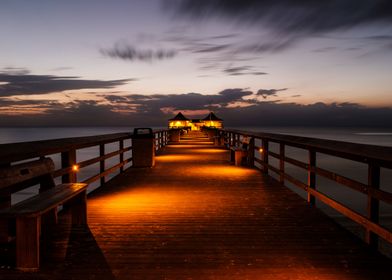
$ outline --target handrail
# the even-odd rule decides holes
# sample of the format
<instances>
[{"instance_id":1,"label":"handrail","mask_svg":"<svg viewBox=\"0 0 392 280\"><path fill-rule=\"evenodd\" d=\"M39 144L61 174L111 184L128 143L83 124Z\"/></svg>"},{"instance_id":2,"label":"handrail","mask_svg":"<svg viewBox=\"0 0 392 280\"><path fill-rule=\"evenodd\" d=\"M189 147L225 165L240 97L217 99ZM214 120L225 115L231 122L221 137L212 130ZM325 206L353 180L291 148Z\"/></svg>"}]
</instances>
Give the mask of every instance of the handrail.
<instances>
[{"instance_id":1,"label":"handrail","mask_svg":"<svg viewBox=\"0 0 392 280\"><path fill-rule=\"evenodd\" d=\"M0 165L23 160L62 152L72 150L80 149L113 142L121 140L130 139L133 133L116 133L114 134L110 134L93 136L79 137L66 138L47 140L36 141L5 144L0 144Z\"/></svg>"},{"instance_id":2,"label":"handrail","mask_svg":"<svg viewBox=\"0 0 392 280\"><path fill-rule=\"evenodd\" d=\"M260 170L267 175L272 172L278 175L277 181L283 185L288 181L306 192L308 204L315 205L316 199L331 207L360 225L366 230L365 240L372 248L378 248L379 237L392 244L392 232L379 224L379 215L380 201L392 204L392 193L380 188L381 168L392 169L392 147L388 147L314 138L288 135L245 131L229 129L213 129L205 128L210 136L222 138L222 142L228 147L239 146L244 137L249 137L248 160L251 166ZM343 203L337 201L317 190L319 185L316 179L316 174L367 196L368 201L365 215L360 214ZM362 183L355 180L317 166L317 158L319 153L367 164L368 168L368 180L367 184ZM308 177L306 183L286 173L285 163L291 164L307 171ZM285 156L286 147L294 147L308 151L308 162ZM269 147L270 142L279 144L279 152L272 152ZM279 167L274 166L269 163L269 156L279 160ZM255 145L255 140L261 141L261 146ZM260 157L256 157L255 153L259 153Z\"/></svg>"},{"instance_id":3,"label":"handrail","mask_svg":"<svg viewBox=\"0 0 392 280\"><path fill-rule=\"evenodd\" d=\"M83 181L90 183L100 180L102 186L105 182L105 176L118 170L123 173L125 165L132 162L132 157L124 159L124 153L132 151L132 145L124 148L124 140L132 140L132 133L126 132L110 134L81 137L76 137L18 143L0 144L0 166L9 166L17 162L33 159L38 157L41 158L50 155L57 154L61 154L61 167L52 172L54 178L61 176L63 183L73 182L77 182L77 176L73 168L81 169L94 164L99 163L99 173ZM155 141L156 152L161 149L168 143L168 130L153 130ZM78 161L76 157L77 150L90 147L99 147L99 152L96 157L85 159ZM106 160L115 156L119 156L119 162L113 166L108 167L104 164ZM119 148L108 153L105 152L105 145L118 142ZM14 190L9 190L9 196Z\"/></svg>"},{"instance_id":4,"label":"handrail","mask_svg":"<svg viewBox=\"0 0 392 280\"><path fill-rule=\"evenodd\" d=\"M282 134L264 133L260 132L256 133L238 130L230 130L232 129L224 131L245 136L265 139L272 142L287 144L294 147L306 149L313 149L323 153L357 161L367 163L374 161L378 162L378 164L384 167L392 168L392 147L387 147L374 145L354 143L332 140L323 139L289 135Z\"/></svg>"}]
</instances>

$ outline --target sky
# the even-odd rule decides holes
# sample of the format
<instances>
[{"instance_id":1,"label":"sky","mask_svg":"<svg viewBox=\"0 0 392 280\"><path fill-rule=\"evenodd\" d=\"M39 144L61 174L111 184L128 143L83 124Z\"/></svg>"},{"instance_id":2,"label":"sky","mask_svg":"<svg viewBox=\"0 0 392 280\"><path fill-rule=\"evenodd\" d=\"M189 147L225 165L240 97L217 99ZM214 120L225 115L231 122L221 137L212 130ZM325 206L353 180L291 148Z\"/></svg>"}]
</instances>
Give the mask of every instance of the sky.
<instances>
[{"instance_id":1,"label":"sky","mask_svg":"<svg viewBox=\"0 0 392 280\"><path fill-rule=\"evenodd\" d=\"M1 0L0 8L0 126L54 126L97 125L164 126L169 118L180 111L190 117L199 118L213 111L230 126L262 126L273 125L298 126L392 126L392 2L385 0L240 0L112 0Z\"/></svg>"}]
</instances>

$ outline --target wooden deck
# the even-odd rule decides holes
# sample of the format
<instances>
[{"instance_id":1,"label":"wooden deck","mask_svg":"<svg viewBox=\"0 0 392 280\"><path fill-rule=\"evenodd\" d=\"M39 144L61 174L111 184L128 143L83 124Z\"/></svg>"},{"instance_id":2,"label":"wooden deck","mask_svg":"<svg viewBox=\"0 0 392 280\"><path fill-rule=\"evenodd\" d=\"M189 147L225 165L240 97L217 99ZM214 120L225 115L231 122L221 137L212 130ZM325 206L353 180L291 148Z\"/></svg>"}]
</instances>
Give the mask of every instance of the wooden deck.
<instances>
[{"instance_id":1,"label":"wooden deck","mask_svg":"<svg viewBox=\"0 0 392 280\"><path fill-rule=\"evenodd\" d=\"M276 183L256 170L230 165L228 151L216 148L199 134L193 134L176 145L168 145L156 159L156 166L151 169L131 169L111 181L90 196L88 202L89 228L76 227L71 228L67 222L42 244L42 267L40 272L32 274L19 272L7 267L13 248L2 248L0 279L306 279L391 279L392 261L369 249L364 243L347 232L318 210L309 206L304 200L286 188ZM70 218L64 213L60 219L66 222Z\"/></svg>"}]
</instances>

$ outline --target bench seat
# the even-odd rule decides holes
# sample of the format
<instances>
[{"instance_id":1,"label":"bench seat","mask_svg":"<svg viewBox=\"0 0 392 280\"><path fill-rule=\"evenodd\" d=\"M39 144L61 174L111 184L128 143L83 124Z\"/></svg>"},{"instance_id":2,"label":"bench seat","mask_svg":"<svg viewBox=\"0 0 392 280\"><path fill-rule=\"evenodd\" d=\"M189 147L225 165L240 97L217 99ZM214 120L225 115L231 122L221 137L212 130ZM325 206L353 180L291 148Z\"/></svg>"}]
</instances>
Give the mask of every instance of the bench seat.
<instances>
[{"instance_id":1,"label":"bench seat","mask_svg":"<svg viewBox=\"0 0 392 280\"><path fill-rule=\"evenodd\" d=\"M230 148L231 152L231 157L230 161L235 163L234 164L237 166L241 166L243 158L248 156L248 150L240 147L236 147L234 146Z\"/></svg>"},{"instance_id":2,"label":"bench seat","mask_svg":"<svg viewBox=\"0 0 392 280\"><path fill-rule=\"evenodd\" d=\"M87 184L79 183L68 183L64 184L58 185L57 186L18 203L14 205L10 208L0 210L0 216L3 217L10 218L22 216L25 217L35 217L40 216L73 198L77 196L82 192L86 191Z\"/></svg>"},{"instance_id":3,"label":"bench seat","mask_svg":"<svg viewBox=\"0 0 392 280\"><path fill-rule=\"evenodd\" d=\"M65 183L46 190L32 197L14 205L9 208L0 210L0 218L5 219L16 219L16 269L30 272L39 270L40 260L40 242L41 228L42 224L47 225L57 223L57 206L62 205L70 209L72 218L72 225L87 225L87 198L86 196L87 184L79 183Z\"/></svg>"}]
</instances>

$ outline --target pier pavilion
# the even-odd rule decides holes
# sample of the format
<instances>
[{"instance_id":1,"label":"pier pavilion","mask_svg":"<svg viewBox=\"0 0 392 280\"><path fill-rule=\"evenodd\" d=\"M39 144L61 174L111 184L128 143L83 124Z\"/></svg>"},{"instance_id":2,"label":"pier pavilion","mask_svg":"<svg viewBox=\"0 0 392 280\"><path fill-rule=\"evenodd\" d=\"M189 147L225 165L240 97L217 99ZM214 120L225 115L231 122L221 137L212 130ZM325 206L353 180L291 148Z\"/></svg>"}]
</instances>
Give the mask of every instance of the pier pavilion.
<instances>
[{"instance_id":1,"label":"pier pavilion","mask_svg":"<svg viewBox=\"0 0 392 280\"><path fill-rule=\"evenodd\" d=\"M223 128L223 120L219 118L212 112L209 113L205 118L201 119L189 119L185 117L180 111L176 116L171 119L168 120L168 125L169 129L185 129L189 130L198 131L202 129L204 127L215 128L219 128L219 129Z\"/></svg>"},{"instance_id":2,"label":"pier pavilion","mask_svg":"<svg viewBox=\"0 0 392 280\"><path fill-rule=\"evenodd\" d=\"M0 207L2 215L1 234L6 237L1 246L0 263L0 279L292 279L390 279L392 272L392 261L378 250L391 245L391 231L379 221L380 203L392 204L392 194L380 184L384 170L392 169L392 148L294 136L205 128L204 131L192 131L174 142L168 142L170 130L160 130L136 138L130 133L115 134L0 145ZM48 199L55 200L54 186L41 182L44 187L38 197L15 205L10 195L28 186L11 183L26 178L33 179L35 174L46 174L48 169L56 184L80 184L78 189L65 189L68 193L79 192L88 184L92 187L101 186L88 194L66 204L62 211L44 215L31 225L31 213L48 205ZM337 200L325 194L319 183L322 176L368 199L362 213L350 208L350 201ZM368 170L366 183L356 181L345 176L343 170L328 170L320 164L325 156L356 162ZM345 216L364 233L362 240L337 223L318 208L322 204ZM236 166L230 162L229 147L239 146L244 136L250 138L245 166ZM132 156L142 146L146 157L155 157L155 167L131 168L137 159ZM289 165L305 171L305 179L289 173ZM85 149L97 149L97 155L85 159L79 157ZM303 151L308 156L293 158L290 147ZM298 188L305 199L287 187L288 183ZM20 246L20 244L38 244L39 259L37 264L37 248ZM8 214L18 214L20 228ZM46 223L53 214L59 215L52 223ZM31 260L35 261L36 267L25 267ZM98 164L95 175L88 168ZM27 236L25 231L35 233ZM148 150L152 146L156 152Z\"/></svg>"}]
</instances>

